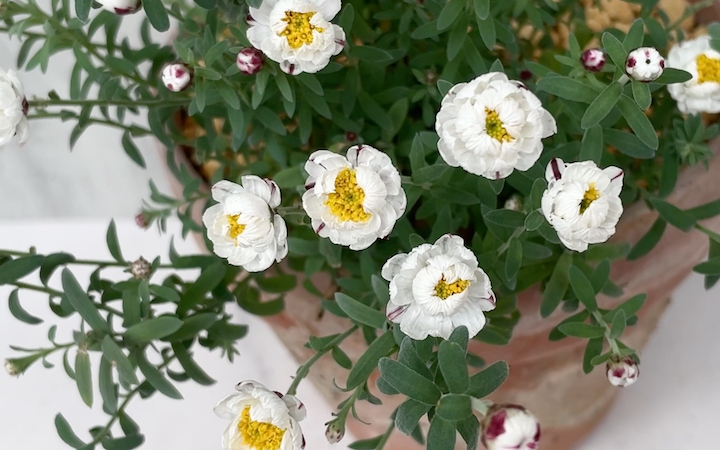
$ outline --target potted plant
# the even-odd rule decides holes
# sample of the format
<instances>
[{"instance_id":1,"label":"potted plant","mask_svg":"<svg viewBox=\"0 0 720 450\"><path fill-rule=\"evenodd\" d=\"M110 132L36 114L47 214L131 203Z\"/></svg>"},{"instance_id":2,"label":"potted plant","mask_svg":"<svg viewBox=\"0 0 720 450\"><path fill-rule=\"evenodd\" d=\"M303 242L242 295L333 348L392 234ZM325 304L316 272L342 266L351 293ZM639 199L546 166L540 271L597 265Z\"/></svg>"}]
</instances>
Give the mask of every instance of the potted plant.
<instances>
[{"instance_id":1,"label":"potted plant","mask_svg":"<svg viewBox=\"0 0 720 450\"><path fill-rule=\"evenodd\" d=\"M720 166L708 144L719 132L710 115L720 110L720 27L713 24L697 39L685 38L694 14L709 1L669 14L655 1L632 3L628 26L586 21L595 5L570 1L406 0L200 0L167 4L159 0L76 0L73 5L53 0L49 3L2 1L0 31L23 40L17 66L46 70L50 56L70 53L76 60L67 97L32 91L13 70L0 71L0 145L33 135L32 119L56 118L75 122L71 146L91 124L123 128L122 144L130 159L145 164L132 139L152 134L165 146L168 169L180 184L176 195L153 190L137 219L139 226L165 228L165 220L176 213L186 233L201 235L209 254L124 260L112 221L106 235L110 261L87 261L66 253L43 255L19 249L0 249L0 284L15 286L7 302L14 317L33 325L39 322L22 308L23 289L47 292L52 312L62 317L77 314L84 323L71 342L59 343L51 327L48 347L6 360L5 368L15 375L59 352L84 401L91 406L95 371L108 423L79 438L61 414L55 420L61 438L74 448L135 448L144 442L140 429L124 411L129 401L156 393L177 398L176 381L213 382L191 356L195 345L221 350L232 361L246 329L230 323L223 306L231 302L267 319L302 363L289 389L244 380L215 410L231 423L222 441L225 449L302 449L305 445L301 427L305 406L295 396L298 384L315 373L321 390L339 405L327 424L327 440L339 442L349 425L361 439L352 448L407 447L414 440L432 450L454 448L457 431L468 447L537 449L540 437L554 449L570 448L608 407L615 386L629 386L639 378L638 348L650 334L671 290L693 269L705 275L708 288L720 280L720 201L716 182ZM141 46L117 38L126 14L142 15ZM79 282L71 270L76 265L96 266L88 284ZM128 267L125 280L106 279L104 268ZM174 23L174 39L155 41L150 28L166 33ZM200 268L200 276L189 281L174 272ZM91 367L88 352L102 352L100 367ZM41 285L20 281L38 270ZM155 272L160 267L174 271L163 279ZM357 422L373 415L372 427ZM118 420L125 435L111 431Z\"/></svg>"}]
</instances>

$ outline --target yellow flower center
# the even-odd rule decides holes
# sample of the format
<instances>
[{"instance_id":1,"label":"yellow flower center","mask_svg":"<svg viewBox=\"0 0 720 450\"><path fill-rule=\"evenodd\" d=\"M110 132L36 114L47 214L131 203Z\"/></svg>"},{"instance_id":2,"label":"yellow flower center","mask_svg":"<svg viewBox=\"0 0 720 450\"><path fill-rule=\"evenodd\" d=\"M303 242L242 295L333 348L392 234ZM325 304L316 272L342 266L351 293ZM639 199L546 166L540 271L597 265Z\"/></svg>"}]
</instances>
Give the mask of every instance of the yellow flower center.
<instances>
[{"instance_id":1,"label":"yellow flower center","mask_svg":"<svg viewBox=\"0 0 720 450\"><path fill-rule=\"evenodd\" d=\"M493 138L501 142L509 142L514 139L508 132L505 128L503 123L499 117L497 112L486 107L485 109L486 115L486 133Z\"/></svg>"},{"instance_id":2,"label":"yellow flower center","mask_svg":"<svg viewBox=\"0 0 720 450\"><path fill-rule=\"evenodd\" d=\"M245 230L246 225L238 223L239 214L235 215L227 215L226 217L230 226L228 232L229 238L235 239Z\"/></svg>"},{"instance_id":3,"label":"yellow flower center","mask_svg":"<svg viewBox=\"0 0 720 450\"><path fill-rule=\"evenodd\" d=\"M580 212L581 214L585 212L592 202L600 198L600 193L595 187L595 183L591 182L588 187L586 191L580 204Z\"/></svg>"},{"instance_id":4,"label":"yellow flower center","mask_svg":"<svg viewBox=\"0 0 720 450\"><path fill-rule=\"evenodd\" d=\"M371 218L371 214L367 213L362 206L365 196L363 189L357 185L355 170L345 168L337 176L335 180L335 192L329 194L325 204L335 216L342 221L365 222Z\"/></svg>"},{"instance_id":5,"label":"yellow flower center","mask_svg":"<svg viewBox=\"0 0 720 450\"><path fill-rule=\"evenodd\" d=\"M716 59L710 58L703 54L701 54L696 58L696 62L698 74L698 83L713 82L720 83L720 59Z\"/></svg>"},{"instance_id":6,"label":"yellow flower center","mask_svg":"<svg viewBox=\"0 0 720 450\"><path fill-rule=\"evenodd\" d=\"M241 413L241 419L238 425L238 430L240 431L244 444L257 450L277 450L280 448L285 431L270 423L252 421L250 417L250 406L246 406Z\"/></svg>"},{"instance_id":7,"label":"yellow flower center","mask_svg":"<svg viewBox=\"0 0 720 450\"><path fill-rule=\"evenodd\" d=\"M436 296L443 300L446 299L452 295L461 293L467 289L471 281L459 279L452 283L448 284L443 276L440 281L436 284L434 292Z\"/></svg>"},{"instance_id":8,"label":"yellow flower center","mask_svg":"<svg viewBox=\"0 0 720 450\"><path fill-rule=\"evenodd\" d=\"M297 49L306 44L311 44L313 41L313 29L321 33L324 32L324 29L311 24L310 21L315 12L310 12L302 13L291 11L286 11L285 16L282 20L287 23L286 28L278 35L285 36L291 48Z\"/></svg>"}]
</instances>

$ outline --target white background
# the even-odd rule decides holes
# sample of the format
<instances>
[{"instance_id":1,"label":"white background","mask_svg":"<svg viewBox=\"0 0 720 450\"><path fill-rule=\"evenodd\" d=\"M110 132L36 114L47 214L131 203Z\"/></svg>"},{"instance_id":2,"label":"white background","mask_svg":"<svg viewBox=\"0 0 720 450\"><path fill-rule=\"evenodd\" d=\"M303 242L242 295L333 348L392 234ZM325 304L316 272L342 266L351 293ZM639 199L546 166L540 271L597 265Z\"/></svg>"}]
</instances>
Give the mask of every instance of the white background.
<instances>
[{"instance_id":1,"label":"white background","mask_svg":"<svg viewBox=\"0 0 720 450\"><path fill-rule=\"evenodd\" d=\"M137 142L149 166L146 172L127 159L120 144L120 132L102 126L89 129L70 153L68 141L72 125L46 120L31 123L31 138L22 149L13 144L0 151L0 248L21 250L35 244L40 252L68 251L82 258L110 258L103 241L109 218L116 218L125 257L166 255L169 237L135 228L132 218L149 192L146 181L152 177L161 189L169 193L169 183L154 141L147 137ZM675 293L657 331L642 354L643 366L640 381L620 394L608 417L579 449L674 450L690 448L720 449L717 437L720 397L720 360L716 325L720 316L720 286L706 293L700 276L691 276ZM238 323L251 324L250 335L238 343L241 354L232 365L215 353L200 351L194 356L218 382L213 387L202 387L189 382L178 386L186 400L176 401L157 395L148 400L132 402L129 412L147 434L145 449L208 450L220 449L219 440L226 423L212 415L211 407L241 379L254 378L281 392L286 389L297 366L266 325L232 306L228 307ZM38 364L18 379L0 374L0 449L66 449L54 430L53 417L61 411L82 439L88 440L87 428L105 423L97 391L95 408L91 411L81 402L73 381L64 374L59 356L49 358L57 365L50 371ZM45 346L48 325L58 323L58 341L69 341L68 332L78 319L59 320L49 312L45 295L22 291L22 305L32 313L48 320L43 325L31 326L18 322L8 312L5 300L11 289L0 286L0 359L16 355L7 345ZM21 74L28 97L43 96L52 88L62 96L66 95L72 58L52 58L48 76L37 72ZM309 383L302 383L299 394L311 414L303 424L310 450L330 448L323 438L324 423L332 412ZM15 56L20 43L0 34L0 68L15 68ZM176 240L179 251L196 252L195 243ZM78 279L87 282L87 273L77 269ZM171 222L170 233L178 234L179 224Z\"/></svg>"}]
</instances>

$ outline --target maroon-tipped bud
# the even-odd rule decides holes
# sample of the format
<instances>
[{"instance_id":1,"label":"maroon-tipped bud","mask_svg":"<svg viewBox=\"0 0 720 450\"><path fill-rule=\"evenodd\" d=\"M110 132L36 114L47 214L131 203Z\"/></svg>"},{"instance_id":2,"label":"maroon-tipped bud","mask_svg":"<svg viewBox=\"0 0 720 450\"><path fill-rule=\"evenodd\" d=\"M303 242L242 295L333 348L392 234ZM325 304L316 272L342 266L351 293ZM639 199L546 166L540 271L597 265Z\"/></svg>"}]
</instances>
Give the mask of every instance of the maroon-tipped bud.
<instances>
[{"instance_id":1,"label":"maroon-tipped bud","mask_svg":"<svg viewBox=\"0 0 720 450\"><path fill-rule=\"evenodd\" d=\"M174 62L166 65L162 72L162 81L168 90L175 92L180 92L185 90L191 85L193 78L193 73L191 68L182 62Z\"/></svg>"},{"instance_id":2,"label":"maroon-tipped bud","mask_svg":"<svg viewBox=\"0 0 720 450\"><path fill-rule=\"evenodd\" d=\"M488 450L512 449L523 450L534 450L538 449L541 434L540 425L534 415L521 406L515 405L494 405L489 410L482 422L482 433L481 440Z\"/></svg>"},{"instance_id":3,"label":"maroon-tipped bud","mask_svg":"<svg viewBox=\"0 0 720 450\"><path fill-rule=\"evenodd\" d=\"M263 56L262 52L252 47L248 47L242 49L237 56L237 65L241 73L248 75L253 75L259 72L263 66Z\"/></svg>"},{"instance_id":4,"label":"maroon-tipped bud","mask_svg":"<svg viewBox=\"0 0 720 450\"><path fill-rule=\"evenodd\" d=\"M586 70L593 72L597 72L601 71L604 66L606 61L606 57L603 51L597 48L593 48L587 50L583 52L580 59L583 66Z\"/></svg>"}]
</instances>

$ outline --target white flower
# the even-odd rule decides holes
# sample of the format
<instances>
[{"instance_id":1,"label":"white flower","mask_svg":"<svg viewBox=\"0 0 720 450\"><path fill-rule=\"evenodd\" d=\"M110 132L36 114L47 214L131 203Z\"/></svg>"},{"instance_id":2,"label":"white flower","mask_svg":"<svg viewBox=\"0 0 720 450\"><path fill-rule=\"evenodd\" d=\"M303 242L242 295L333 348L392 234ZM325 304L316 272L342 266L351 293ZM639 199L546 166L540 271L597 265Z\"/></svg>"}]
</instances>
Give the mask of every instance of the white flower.
<instances>
[{"instance_id":1,"label":"white flower","mask_svg":"<svg viewBox=\"0 0 720 450\"><path fill-rule=\"evenodd\" d=\"M263 68L263 57L261 52L254 48L249 47L241 49L238 54L236 60L237 65L241 73L248 75L252 75L257 73Z\"/></svg>"},{"instance_id":2,"label":"white flower","mask_svg":"<svg viewBox=\"0 0 720 450\"><path fill-rule=\"evenodd\" d=\"M650 47L642 47L629 52L626 62L626 72L629 76L638 81L647 82L653 81L662 75L664 68L664 59L660 53L654 48Z\"/></svg>"},{"instance_id":3,"label":"white flower","mask_svg":"<svg viewBox=\"0 0 720 450\"><path fill-rule=\"evenodd\" d=\"M288 253L286 224L282 217L273 211L281 203L280 190L274 181L251 175L242 177L242 186L225 180L216 183L212 188L212 198L220 203L207 208L202 218L207 231L207 235L214 245L214 252L219 256L227 259L230 264L242 267L249 272L257 272L265 270L272 265L274 261L280 262Z\"/></svg>"},{"instance_id":4,"label":"white flower","mask_svg":"<svg viewBox=\"0 0 720 450\"><path fill-rule=\"evenodd\" d=\"M105 9L118 15L126 15L135 13L141 9L142 5L141 0L97 0L103 7Z\"/></svg>"},{"instance_id":5,"label":"white flower","mask_svg":"<svg viewBox=\"0 0 720 450\"><path fill-rule=\"evenodd\" d=\"M28 104L24 94L23 87L16 73L12 70L6 72L0 68L0 147L8 143L14 136L19 134L19 145L24 144L28 137L29 132L27 116Z\"/></svg>"},{"instance_id":6,"label":"white flower","mask_svg":"<svg viewBox=\"0 0 720 450\"><path fill-rule=\"evenodd\" d=\"M602 70L606 61L605 55L603 51L597 48L593 48L587 50L582 53L581 58L581 62L583 66L586 70L594 72L598 72Z\"/></svg>"},{"instance_id":7,"label":"white flower","mask_svg":"<svg viewBox=\"0 0 720 450\"><path fill-rule=\"evenodd\" d=\"M635 383L639 375L639 368L634 359L630 357L619 358L615 357L609 361L606 366L606 371L608 379L613 386L626 387Z\"/></svg>"},{"instance_id":8,"label":"white flower","mask_svg":"<svg viewBox=\"0 0 720 450\"><path fill-rule=\"evenodd\" d=\"M547 165L546 176L549 184L542 197L541 205L544 216L556 231L561 241L567 248L580 252L587 250L588 244L606 242L615 232L615 227L623 211L623 207L619 197L623 182L623 172L620 168L612 166L600 170L594 162L589 161L566 164L559 158L555 158Z\"/></svg>"},{"instance_id":9,"label":"white flower","mask_svg":"<svg viewBox=\"0 0 720 450\"><path fill-rule=\"evenodd\" d=\"M268 58L279 63L282 70L293 76L302 72L315 73L327 66L331 57L340 53L345 45L345 34L342 28L330 22L341 9L341 0L263 0L259 8L250 7L250 14L253 20L247 32L247 36L252 45L263 52Z\"/></svg>"},{"instance_id":10,"label":"white flower","mask_svg":"<svg viewBox=\"0 0 720 450\"><path fill-rule=\"evenodd\" d=\"M162 72L162 82L167 88L169 90L173 92L180 92L188 88L192 82L193 74L190 68L183 63L172 63L165 66Z\"/></svg>"},{"instance_id":11,"label":"white flower","mask_svg":"<svg viewBox=\"0 0 720 450\"><path fill-rule=\"evenodd\" d=\"M261 384L253 381L240 382L235 388L238 392L227 396L215 406L214 412L220 417L231 421L224 434L222 442L223 450L302 450L305 446L305 442L299 422L305 418L306 412L302 403L293 396L271 391Z\"/></svg>"},{"instance_id":12,"label":"white flower","mask_svg":"<svg viewBox=\"0 0 720 450\"><path fill-rule=\"evenodd\" d=\"M539 99L520 82L510 81L504 73L493 72L481 76L468 83L460 83L451 88L443 99L441 108L436 117L436 130L440 138L438 148L442 158L452 167L461 167L471 173L491 179L505 178L515 170L527 170L538 160L543 148L542 139L555 134L557 130L555 120L543 107Z\"/></svg>"},{"instance_id":13,"label":"white flower","mask_svg":"<svg viewBox=\"0 0 720 450\"><path fill-rule=\"evenodd\" d=\"M482 443L490 450L537 450L541 434L540 425L534 415L521 406L513 405L494 405L482 421Z\"/></svg>"},{"instance_id":14,"label":"white flower","mask_svg":"<svg viewBox=\"0 0 720 450\"><path fill-rule=\"evenodd\" d=\"M672 98L676 100L680 111L687 114L708 113L720 113L720 53L710 47L710 36L705 35L692 40L685 41L672 47L669 51L667 61L668 67L684 70L692 74L692 79L682 83L674 83L666 86Z\"/></svg>"},{"instance_id":15,"label":"white flower","mask_svg":"<svg viewBox=\"0 0 720 450\"><path fill-rule=\"evenodd\" d=\"M470 337L474 337L483 327L486 321L483 311L489 311L495 308L496 299L491 289L491 282L486 274L478 265L477 259L471 251L464 247L462 237L445 234L433 244L423 244L415 248L409 254L402 253L394 256L385 263L380 274L390 282L390 300L387 306L386 314L389 320L400 324L400 330L414 340L422 340L429 336L448 338L454 329L460 326L466 326Z\"/></svg>"},{"instance_id":16,"label":"white flower","mask_svg":"<svg viewBox=\"0 0 720 450\"><path fill-rule=\"evenodd\" d=\"M357 145L349 148L346 157L326 150L319 150L313 153L305 164L305 169L309 176L306 182L306 191L302 197L303 207L312 221L312 226L319 236L329 238L333 243L349 247L353 250L361 250L368 247L379 238L384 238L389 235L398 219L405 211L407 199L401 184L400 175L386 154L368 145Z\"/></svg>"}]
</instances>

